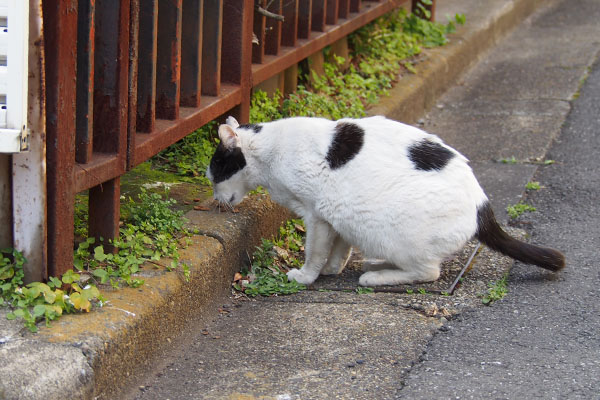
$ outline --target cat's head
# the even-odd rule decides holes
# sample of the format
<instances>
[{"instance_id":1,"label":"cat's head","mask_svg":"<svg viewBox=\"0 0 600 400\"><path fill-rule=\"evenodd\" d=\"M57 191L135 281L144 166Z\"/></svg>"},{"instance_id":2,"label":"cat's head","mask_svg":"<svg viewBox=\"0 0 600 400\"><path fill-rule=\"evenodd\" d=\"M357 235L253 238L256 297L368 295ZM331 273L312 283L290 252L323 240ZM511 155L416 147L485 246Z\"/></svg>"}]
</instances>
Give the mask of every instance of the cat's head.
<instances>
[{"instance_id":1,"label":"cat's head","mask_svg":"<svg viewBox=\"0 0 600 400\"><path fill-rule=\"evenodd\" d=\"M214 198L221 203L228 204L234 206L241 202L248 191L252 189L247 182L247 166L246 159L240 146L240 139L236 131L239 126L238 122L232 117L228 117L226 123L219 126L218 132L220 143L213 155L209 166L206 175L213 185Z\"/></svg>"}]
</instances>

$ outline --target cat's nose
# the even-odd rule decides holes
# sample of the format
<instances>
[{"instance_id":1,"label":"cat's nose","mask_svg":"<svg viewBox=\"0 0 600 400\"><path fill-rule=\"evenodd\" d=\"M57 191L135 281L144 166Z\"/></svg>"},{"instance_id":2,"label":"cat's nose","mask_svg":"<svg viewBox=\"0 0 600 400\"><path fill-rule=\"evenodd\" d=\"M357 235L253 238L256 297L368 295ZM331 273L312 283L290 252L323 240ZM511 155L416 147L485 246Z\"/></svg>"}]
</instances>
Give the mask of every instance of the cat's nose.
<instances>
[{"instance_id":1,"label":"cat's nose","mask_svg":"<svg viewBox=\"0 0 600 400\"><path fill-rule=\"evenodd\" d=\"M235 198L235 194L233 194L229 200L229 203L233 203Z\"/></svg>"}]
</instances>

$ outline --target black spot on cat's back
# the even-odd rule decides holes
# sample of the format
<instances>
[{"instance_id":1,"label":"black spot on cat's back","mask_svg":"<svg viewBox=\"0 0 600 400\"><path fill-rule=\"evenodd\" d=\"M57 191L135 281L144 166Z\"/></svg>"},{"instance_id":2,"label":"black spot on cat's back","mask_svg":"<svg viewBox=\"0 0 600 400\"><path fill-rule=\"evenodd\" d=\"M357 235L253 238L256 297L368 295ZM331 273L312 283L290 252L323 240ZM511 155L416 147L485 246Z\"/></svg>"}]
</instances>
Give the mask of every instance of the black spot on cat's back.
<instances>
[{"instance_id":1,"label":"black spot on cat's back","mask_svg":"<svg viewBox=\"0 0 600 400\"><path fill-rule=\"evenodd\" d=\"M339 122L334 129L334 135L326 156L326 159L331 169L336 169L341 167L356 156L362 148L364 141L364 137L365 131L359 126L353 123L345 122Z\"/></svg>"},{"instance_id":2,"label":"black spot on cat's back","mask_svg":"<svg viewBox=\"0 0 600 400\"><path fill-rule=\"evenodd\" d=\"M411 145L408 149L408 155L417 170L430 171L434 170L439 171L445 167L455 155L453 152L439 143L425 139Z\"/></svg>"},{"instance_id":3,"label":"black spot on cat's back","mask_svg":"<svg viewBox=\"0 0 600 400\"><path fill-rule=\"evenodd\" d=\"M214 183L216 184L224 181L228 179L246 166L246 160L240 148L227 149L222 143L218 145L209 165L209 169Z\"/></svg>"},{"instance_id":4,"label":"black spot on cat's back","mask_svg":"<svg viewBox=\"0 0 600 400\"><path fill-rule=\"evenodd\" d=\"M254 133L259 133L262 129L262 125L255 124L249 123L251 124L244 124L239 126L239 128L244 129L254 130Z\"/></svg>"}]
</instances>

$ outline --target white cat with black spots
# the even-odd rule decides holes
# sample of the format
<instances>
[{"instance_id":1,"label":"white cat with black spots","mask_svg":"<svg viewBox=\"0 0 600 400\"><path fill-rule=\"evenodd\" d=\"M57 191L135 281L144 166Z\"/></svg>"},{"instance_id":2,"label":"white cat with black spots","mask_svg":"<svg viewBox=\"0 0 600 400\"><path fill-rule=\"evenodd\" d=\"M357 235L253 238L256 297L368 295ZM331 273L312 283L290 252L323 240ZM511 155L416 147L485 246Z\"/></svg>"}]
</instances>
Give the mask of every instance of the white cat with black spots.
<instances>
[{"instance_id":1,"label":"white cat with black spots","mask_svg":"<svg viewBox=\"0 0 600 400\"><path fill-rule=\"evenodd\" d=\"M474 176L467 159L436 136L411 126L378 116L369 118L332 121L320 118L297 117L260 124L239 125L231 116L219 129L220 142L206 174L214 186L214 196L220 202L235 205L242 201L247 192L259 186L266 188L274 201L288 208L303 218L307 229L304 267L287 272L289 278L305 284L312 284L321 275L340 274L349 258L352 245L369 257L386 260L386 264L372 265L366 263L358 283L364 286L392 285L436 280L439 276L441 261L454 253L474 236L493 249L522 261L557 272L565 266L564 256L558 251L528 244L512 238L501 229L495 219L487 197Z\"/></svg>"}]
</instances>

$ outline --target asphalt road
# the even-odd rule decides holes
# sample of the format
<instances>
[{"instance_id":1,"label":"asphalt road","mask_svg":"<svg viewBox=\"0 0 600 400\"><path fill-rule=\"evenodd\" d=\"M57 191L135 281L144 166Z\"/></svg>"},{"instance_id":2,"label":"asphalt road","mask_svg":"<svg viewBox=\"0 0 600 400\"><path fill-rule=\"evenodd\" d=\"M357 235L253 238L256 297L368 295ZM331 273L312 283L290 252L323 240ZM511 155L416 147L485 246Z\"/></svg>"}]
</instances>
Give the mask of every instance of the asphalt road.
<instances>
[{"instance_id":1,"label":"asphalt road","mask_svg":"<svg viewBox=\"0 0 600 400\"><path fill-rule=\"evenodd\" d=\"M556 163L539 167L533 178L544 187L527 195L525 201L535 206L538 211L520 218L520 222L530 225L533 243L542 240L546 244L563 250L567 258L567 267L560 275L554 275L519 263L512 269L509 278L509 295L488 309L476 309L451 322L445 332L440 332L430 344L420 362L410 372L400 393L402 398L485 399L600 399L600 270L598 251L600 243L600 216L598 212L600 193L600 62L596 62L577 99L572 102L572 110L546 157Z\"/></svg>"}]
</instances>

